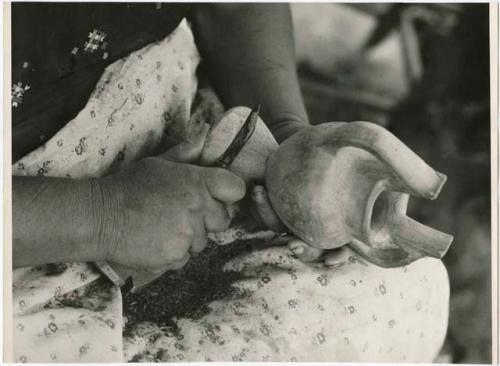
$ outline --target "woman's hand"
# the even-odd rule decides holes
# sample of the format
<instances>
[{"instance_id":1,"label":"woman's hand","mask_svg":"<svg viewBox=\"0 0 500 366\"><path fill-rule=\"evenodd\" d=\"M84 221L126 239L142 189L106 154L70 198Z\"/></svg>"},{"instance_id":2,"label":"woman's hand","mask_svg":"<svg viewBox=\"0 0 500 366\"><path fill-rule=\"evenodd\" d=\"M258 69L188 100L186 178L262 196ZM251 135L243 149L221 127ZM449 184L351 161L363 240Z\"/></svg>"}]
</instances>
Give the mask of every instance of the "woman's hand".
<instances>
[{"instance_id":1,"label":"woman's hand","mask_svg":"<svg viewBox=\"0 0 500 366\"><path fill-rule=\"evenodd\" d=\"M245 184L240 178L227 170L216 168L205 168L168 161L159 157L145 159L117 173L95 182L96 201L103 203L103 208L99 209L95 238L99 245L100 259L131 268L147 269L153 272L163 272L170 269L177 269L185 265L191 254L197 253L204 249L207 243L207 232L216 232L223 231L229 226L229 216L224 205L233 203L241 199L245 193Z\"/></svg>"},{"instance_id":2,"label":"woman's hand","mask_svg":"<svg viewBox=\"0 0 500 366\"><path fill-rule=\"evenodd\" d=\"M252 193L252 198L257 215L265 226L266 226L271 230L277 233L281 233L287 231L286 226L281 221L273 209L266 191L263 186L254 186ZM305 262L311 262L316 261L323 255L324 251L310 246L298 238L295 237L288 242L288 247L294 256Z\"/></svg>"},{"instance_id":3,"label":"woman's hand","mask_svg":"<svg viewBox=\"0 0 500 366\"><path fill-rule=\"evenodd\" d=\"M245 183L231 172L222 169L198 167L168 160L197 160L209 127L204 124L194 130L190 140L178 145L159 157L145 159L130 165L121 171L103 178L92 180L77 180L47 177L13 177L13 264L15 268L50 263L67 262L110 261L128 268L161 272L183 266L191 254L203 250L207 241L207 231L214 232L225 230L230 222L225 205L239 200L245 195Z\"/></svg>"}]
</instances>

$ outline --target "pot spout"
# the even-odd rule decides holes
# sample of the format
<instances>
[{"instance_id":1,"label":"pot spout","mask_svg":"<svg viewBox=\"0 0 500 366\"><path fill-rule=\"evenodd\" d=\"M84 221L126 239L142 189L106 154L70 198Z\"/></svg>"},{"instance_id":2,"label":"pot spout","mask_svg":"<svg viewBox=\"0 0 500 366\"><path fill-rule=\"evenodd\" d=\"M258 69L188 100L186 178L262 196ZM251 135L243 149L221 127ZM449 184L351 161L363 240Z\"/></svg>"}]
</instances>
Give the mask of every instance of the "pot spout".
<instances>
[{"instance_id":1,"label":"pot spout","mask_svg":"<svg viewBox=\"0 0 500 366\"><path fill-rule=\"evenodd\" d=\"M445 255L453 240L453 236L447 234L422 224L406 216L400 216L389 224L389 230L392 235L393 242L400 246L404 249L405 247L423 254L429 256L440 259Z\"/></svg>"}]
</instances>

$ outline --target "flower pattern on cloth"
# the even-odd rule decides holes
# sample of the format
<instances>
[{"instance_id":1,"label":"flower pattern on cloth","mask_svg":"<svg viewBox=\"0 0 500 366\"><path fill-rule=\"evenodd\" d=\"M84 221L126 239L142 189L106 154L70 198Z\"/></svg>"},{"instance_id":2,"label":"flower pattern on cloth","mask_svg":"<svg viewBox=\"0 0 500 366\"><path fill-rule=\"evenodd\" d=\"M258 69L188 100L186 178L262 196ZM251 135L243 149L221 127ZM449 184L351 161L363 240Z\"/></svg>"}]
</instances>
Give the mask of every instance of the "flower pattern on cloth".
<instances>
[{"instance_id":1,"label":"flower pattern on cloth","mask_svg":"<svg viewBox=\"0 0 500 366\"><path fill-rule=\"evenodd\" d=\"M14 344L15 362L115 362L122 359L122 344L121 331L122 323L120 290L111 285L109 281L96 272L89 274L89 269L83 264L65 264L65 270L57 274L48 273L46 266L16 270L14 276Z\"/></svg>"},{"instance_id":2,"label":"flower pattern on cloth","mask_svg":"<svg viewBox=\"0 0 500 366\"><path fill-rule=\"evenodd\" d=\"M124 338L125 359L136 362L162 361L177 362L183 361L196 362L210 361L227 362L235 361L258 362L266 361L283 362L431 362L438 353L445 337L447 326L449 287L446 270L439 260L428 258L422 259L402 268L385 269L366 262L349 249L341 252L335 265L329 267L322 263L304 263L292 256L286 247L271 247L244 253L228 261L222 271L238 273L238 277L232 284L234 291L222 299L211 301L202 316L184 316L174 319L174 326L163 327L153 322L140 322L127 331L128 337Z\"/></svg>"},{"instance_id":3,"label":"flower pattern on cloth","mask_svg":"<svg viewBox=\"0 0 500 366\"><path fill-rule=\"evenodd\" d=\"M119 169L125 164L151 154L165 145L174 144L189 137L190 108L197 88L195 72L199 59L192 34L187 24L184 20L176 30L163 40L149 45L108 66L87 103L77 116L44 145L24 157L13 165L13 175L62 177L78 179L98 177ZM13 270L14 332L14 360L22 362L122 362L122 302L120 290L115 287L89 263L69 263L17 269Z\"/></svg>"},{"instance_id":4,"label":"flower pattern on cloth","mask_svg":"<svg viewBox=\"0 0 500 366\"><path fill-rule=\"evenodd\" d=\"M43 146L24 157L13 166L13 175L66 177L71 178L86 178L97 177L119 169L122 165L148 155L152 155L167 143L173 144L187 138L190 132L188 123L192 101L197 88L197 83L194 75L199 59L189 27L185 21L162 42L151 44L108 66L95 88L85 108L71 121Z\"/></svg>"},{"instance_id":5,"label":"flower pattern on cloth","mask_svg":"<svg viewBox=\"0 0 500 366\"><path fill-rule=\"evenodd\" d=\"M261 247L224 260L222 272L238 274L230 282L231 291L221 298L208 300L206 312L201 315L171 317L171 327L164 328L158 323L143 321L128 326L122 317L122 297L119 290L96 271L92 264L76 263L16 269L14 273L14 359L21 362L217 361L368 361L431 362L438 352L446 334L449 291L448 278L442 262L432 259L422 259L404 268L383 269L364 262L347 249L334 267L320 263L307 264L293 258L285 247ZM219 105L192 107L197 86L195 70L199 60L189 27L184 21L170 36L160 42L152 44L108 66L87 103L80 113L43 146L14 164L13 173L17 175L66 177L77 179L98 177L118 170L125 164L164 150L189 137L194 124L213 119L213 111L222 109ZM148 300L155 301L153 283ZM185 287L181 277L177 289Z\"/></svg>"}]
</instances>

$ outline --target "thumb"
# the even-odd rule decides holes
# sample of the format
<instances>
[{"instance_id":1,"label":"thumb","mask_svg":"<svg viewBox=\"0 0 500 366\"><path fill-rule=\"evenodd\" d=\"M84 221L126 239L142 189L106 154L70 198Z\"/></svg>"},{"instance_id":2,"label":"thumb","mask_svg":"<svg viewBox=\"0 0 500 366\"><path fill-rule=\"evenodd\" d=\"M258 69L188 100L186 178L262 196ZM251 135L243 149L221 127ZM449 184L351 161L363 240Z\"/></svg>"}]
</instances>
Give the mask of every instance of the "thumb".
<instances>
[{"instance_id":1,"label":"thumb","mask_svg":"<svg viewBox=\"0 0 500 366\"><path fill-rule=\"evenodd\" d=\"M268 228L277 233L283 232L286 228L274 211L272 207L266 191L264 187L257 184L253 189L252 194L252 199L254 203L257 212L260 219Z\"/></svg>"},{"instance_id":2,"label":"thumb","mask_svg":"<svg viewBox=\"0 0 500 366\"><path fill-rule=\"evenodd\" d=\"M220 168L203 168L205 183L208 191L213 198L227 204L231 204L240 200L244 197L246 190L245 181L230 171Z\"/></svg>"}]
</instances>

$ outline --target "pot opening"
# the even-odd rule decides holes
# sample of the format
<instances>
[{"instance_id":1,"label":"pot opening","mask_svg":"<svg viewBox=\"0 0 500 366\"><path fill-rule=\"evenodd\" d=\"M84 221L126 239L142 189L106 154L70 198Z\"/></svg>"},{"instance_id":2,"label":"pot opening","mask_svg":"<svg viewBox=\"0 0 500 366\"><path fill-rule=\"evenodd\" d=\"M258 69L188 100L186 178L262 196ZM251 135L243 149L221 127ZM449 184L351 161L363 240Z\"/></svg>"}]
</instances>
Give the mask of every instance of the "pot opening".
<instances>
[{"instance_id":1,"label":"pot opening","mask_svg":"<svg viewBox=\"0 0 500 366\"><path fill-rule=\"evenodd\" d=\"M389 233L387 227L387 223L390 200L389 199L389 192L384 191L379 194L375 200L372 210L371 218L370 223L370 237L372 241L379 243L387 240Z\"/></svg>"}]
</instances>

